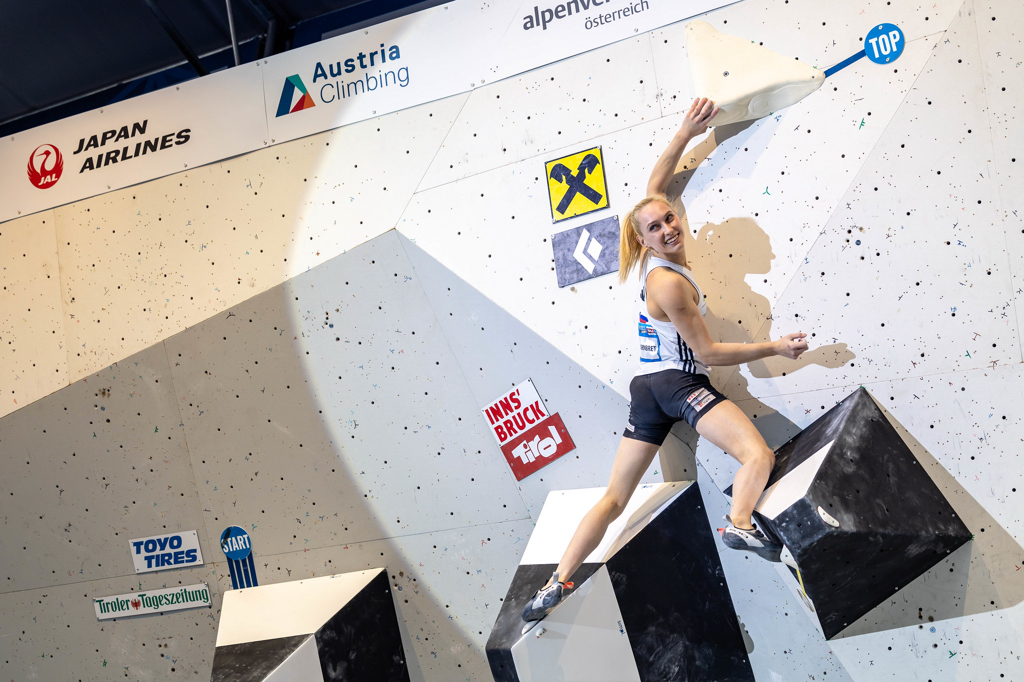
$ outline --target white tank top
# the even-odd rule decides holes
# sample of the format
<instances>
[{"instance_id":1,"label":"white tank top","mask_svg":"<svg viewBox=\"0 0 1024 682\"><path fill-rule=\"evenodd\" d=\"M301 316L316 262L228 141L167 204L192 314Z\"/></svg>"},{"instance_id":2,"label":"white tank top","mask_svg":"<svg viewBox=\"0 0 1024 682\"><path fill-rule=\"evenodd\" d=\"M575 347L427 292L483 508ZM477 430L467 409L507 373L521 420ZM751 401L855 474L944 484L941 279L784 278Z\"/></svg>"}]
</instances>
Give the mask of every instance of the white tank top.
<instances>
[{"instance_id":1,"label":"white tank top","mask_svg":"<svg viewBox=\"0 0 1024 682\"><path fill-rule=\"evenodd\" d=\"M661 322L650 315L647 304L646 279L651 270L660 267L666 267L684 276L694 287L698 295L698 308L702 317L706 316L707 308L703 294L689 269L658 257L651 256L642 274L639 301L639 332L641 365L636 374L637 376L649 374L669 369L678 369L688 373L710 375L710 368L698 359L671 322Z\"/></svg>"}]
</instances>

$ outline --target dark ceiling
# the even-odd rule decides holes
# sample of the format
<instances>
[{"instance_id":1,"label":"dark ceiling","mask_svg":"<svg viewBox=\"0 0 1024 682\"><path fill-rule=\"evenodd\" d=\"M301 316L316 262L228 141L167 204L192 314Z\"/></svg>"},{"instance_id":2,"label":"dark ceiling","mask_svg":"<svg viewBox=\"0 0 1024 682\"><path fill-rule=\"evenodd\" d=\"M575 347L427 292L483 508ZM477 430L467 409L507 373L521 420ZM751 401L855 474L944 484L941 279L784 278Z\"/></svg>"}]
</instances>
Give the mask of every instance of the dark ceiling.
<instances>
[{"instance_id":1,"label":"dark ceiling","mask_svg":"<svg viewBox=\"0 0 1024 682\"><path fill-rule=\"evenodd\" d=\"M223 68L234 64L226 0L103 0L87 2L72 0L0 0L0 129L0 135L6 135ZM353 29L440 3L420 0L231 0L230 4L242 63L317 41L326 33L349 27Z\"/></svg>"}]
</instances>

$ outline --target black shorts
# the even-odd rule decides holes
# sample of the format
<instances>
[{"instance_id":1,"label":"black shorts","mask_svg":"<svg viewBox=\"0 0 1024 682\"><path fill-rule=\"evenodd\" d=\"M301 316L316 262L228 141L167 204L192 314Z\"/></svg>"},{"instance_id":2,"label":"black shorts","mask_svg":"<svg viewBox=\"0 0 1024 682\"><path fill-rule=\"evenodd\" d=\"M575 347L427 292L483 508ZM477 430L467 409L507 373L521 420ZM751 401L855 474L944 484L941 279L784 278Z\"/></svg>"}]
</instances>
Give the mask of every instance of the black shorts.
<instances>
[{"instance_id":1,"label":"black shorts","mask_svg":"<svg viewBox=\"0 0 1024 682\"><path fill-rule=\"evenodd\" d=\"M712 386L706 375L690 373L675 369L671 369L634 377L630 385L630 407L629 420L623 436L629 438L658 445L662 444L672 427L677 421L684 420L695 428L700 418L717 404L728 399Z\"/></svg>"}]
</instances>

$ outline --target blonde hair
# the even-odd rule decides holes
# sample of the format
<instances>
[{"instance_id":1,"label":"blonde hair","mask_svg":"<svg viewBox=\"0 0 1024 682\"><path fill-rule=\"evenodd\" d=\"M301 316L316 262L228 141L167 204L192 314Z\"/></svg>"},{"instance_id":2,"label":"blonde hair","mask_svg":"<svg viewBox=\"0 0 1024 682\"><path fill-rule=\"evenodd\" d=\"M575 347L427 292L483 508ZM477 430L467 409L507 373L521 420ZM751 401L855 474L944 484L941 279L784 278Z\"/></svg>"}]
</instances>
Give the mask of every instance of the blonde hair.
<instances>
[{"instance_id":1,"label":"blonde hair","mask_svg":"<svg viewBox=\"0 0 1024 682\"><path fill-rule=\"evenodd\" d=\"M640 264L640 277L651 255L651 251L640 244L637 239L642 236L639 220L639 214L648 205L655 202L662 202L674 210L672 203L664 194L655 194L642 199L625 217L620 232L620 254L619 283L623 284L627 279L631 270ZM688 263L684 263L684 267L689 267Z\"/></svg>"}]
</instances>

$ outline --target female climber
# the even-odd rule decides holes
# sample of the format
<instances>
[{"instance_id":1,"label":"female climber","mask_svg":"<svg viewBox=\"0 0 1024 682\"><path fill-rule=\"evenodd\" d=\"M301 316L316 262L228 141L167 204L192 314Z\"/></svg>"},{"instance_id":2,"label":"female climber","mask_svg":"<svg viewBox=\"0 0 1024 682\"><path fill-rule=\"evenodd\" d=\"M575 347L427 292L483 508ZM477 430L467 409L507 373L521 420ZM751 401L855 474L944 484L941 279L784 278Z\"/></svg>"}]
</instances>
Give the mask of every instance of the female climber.
<instances>
[{"instance_id":1,"label":"female climber","mask_svg":"<svg viewBox=\"0 0 1024 682\"><path fill-rule=\"evenodd\" d=\"M562 599L567 581L602 539L610 523L622 513L637 484L675 422L685 419L699 434L741 463L734 480L730 524L722 534L726 547L751 551L769 560L779 561L781 546L755 527L750 517L774 466L774 455L752 423L739 408L709 383L709 366L736 365L775 355L796 359L808 348L804 333L791 333L771 343L715 343L705 325L706 303L687 263L683 237L684 223L665 194L687 142L705 131L718 111L710 100L699 98L692 103L681 126L651 172L646 197L624 218L620 246L620 284L626 281L631 270L639 264L639 333L641 365L630 385L630 413L603 497L583 518L550 581L529 600L521 614L525 621L542 620Z\"/></svg>"}]
</instances>

